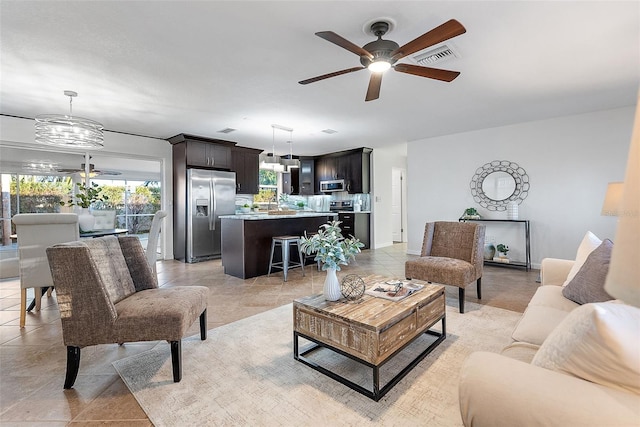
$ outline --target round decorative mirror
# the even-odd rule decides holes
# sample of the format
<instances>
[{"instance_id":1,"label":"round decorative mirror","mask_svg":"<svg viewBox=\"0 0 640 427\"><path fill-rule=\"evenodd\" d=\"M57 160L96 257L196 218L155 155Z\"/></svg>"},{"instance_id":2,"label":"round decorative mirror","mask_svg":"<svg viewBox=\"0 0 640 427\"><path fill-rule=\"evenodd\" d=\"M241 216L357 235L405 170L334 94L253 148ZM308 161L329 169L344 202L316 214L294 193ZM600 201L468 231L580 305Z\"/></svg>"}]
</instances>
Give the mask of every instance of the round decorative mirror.
<instances>
[{"instance_id":1,"label":"round decorative mirror","mask_svg":"<svg viewBox=\"0 0 640 427\"><path fill-rule=\"evenodd\" d=\"M529 178L524 169L514 162L497 160L486 164L477 169L470 183L471 191L475 201L489 210L494 211L505 211L508 204L514 202L519 204L527 197L529 188Z\"/></svg>"},{"instance_id":2,"label":"round decorative mirror","mask_svg":"<svg viewBox=\"0 0 640 427\"><path fill-rule=\"evenodd\" d=\"M516 188L515 179L509 174L505 172L493 172L486 176L482 183L482 189L487 197L495 201L499 201L507 199L512 195Z\"/></svg>"}]
</instances>

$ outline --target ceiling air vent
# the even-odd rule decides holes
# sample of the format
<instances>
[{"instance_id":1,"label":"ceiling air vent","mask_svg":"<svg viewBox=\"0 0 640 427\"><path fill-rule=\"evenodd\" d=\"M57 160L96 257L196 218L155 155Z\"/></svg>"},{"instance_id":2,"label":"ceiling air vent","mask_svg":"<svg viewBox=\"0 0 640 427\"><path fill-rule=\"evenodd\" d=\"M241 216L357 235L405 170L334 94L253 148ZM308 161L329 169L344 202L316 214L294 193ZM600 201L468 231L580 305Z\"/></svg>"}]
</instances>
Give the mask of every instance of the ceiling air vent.
<instances>
[{"instance_id":1,"label":"ceiling air vent","mask_svg":"<svg viewBox=\"0 0 640 427\"><path fill-rule=\"evenodd\" d=\"M459 56L453 49L446 45L443 45L435 49L430 50L418 55L414 56L413 59L416 63L423 66L427 66L447 60L453 58L459 58Z\"/></svg>"},{"instance_id":2,"label":"ceiling air vent","mask_svg":"<svg viewBox=\"0 0 640 427\"><path fill-rule=\"evenodd\" d=\"M225 128L220 130L219 129L218 133L223 133L227 134L232 132L237 130L233 128Z\"/></svg>"},{"instance_id":3,"label":"ceiling air vent","mask_svg":"<svg viewBox=\"0 0 640 427\"><path fill-rule=\"evenodd\" d=\"M328 134L333 134L337 133L337 131L332 129L328 129L330 128L326 129L325 129L320 132L322 132Z\"/></svg>"}]
</instances>

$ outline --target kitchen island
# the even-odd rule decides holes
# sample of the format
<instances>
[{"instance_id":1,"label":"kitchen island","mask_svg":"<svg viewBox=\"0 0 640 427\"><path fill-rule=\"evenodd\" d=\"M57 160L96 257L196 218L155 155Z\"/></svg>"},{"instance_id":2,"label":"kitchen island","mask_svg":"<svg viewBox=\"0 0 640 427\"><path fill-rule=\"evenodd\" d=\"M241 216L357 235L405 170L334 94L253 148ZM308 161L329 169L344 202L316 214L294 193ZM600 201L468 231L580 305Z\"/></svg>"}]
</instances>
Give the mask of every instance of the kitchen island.
<instances>
[{"instance_id":1,"label":"kitchen island","mask_svg":"<svg viewBox=\"0 0 640 427\"><path fill-rule=\"evenodd\" d=\"M227 215L221 216L222 238L222 264L224 268L224 273L240 278L245 279L267 274L270 258L271 243L273 237L287 235L303 236L305 231L309 232L316 232L320 226L332 220L337 219L337 214L326 212L299 212L294 215L247 214ZM275 261L280 261L280 254L276 252ZM292 255L292 261L297 261L297 253Z\"/></svg>"}]
</instances>

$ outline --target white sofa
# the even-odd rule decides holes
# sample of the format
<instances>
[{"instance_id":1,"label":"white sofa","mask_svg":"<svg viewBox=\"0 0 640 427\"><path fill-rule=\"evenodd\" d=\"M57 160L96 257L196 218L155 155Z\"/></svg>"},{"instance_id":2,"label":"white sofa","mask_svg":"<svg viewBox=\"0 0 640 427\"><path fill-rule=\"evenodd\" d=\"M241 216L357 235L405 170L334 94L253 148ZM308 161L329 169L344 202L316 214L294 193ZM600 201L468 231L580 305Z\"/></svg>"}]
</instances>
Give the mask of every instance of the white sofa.
<instances>
[{"instance_id":1,"label":"white sofa","mask_svg":"<svg viewBox=\"0 0 640 427\"><path fill-rule=\"evenodd\" d=\"M640 426L640 395L596 383L562 372L541 367L531 363L544 341L561 322L581 305L564 298L562 288L575 261L546 258L541 262L541 285L536 292L512 335L513 342L499 354L484 352L474 352L462 367L459 387L460 409L465 426L597 426ZM635 347L631 353L636 352L639 336L629 344ZM628 306L623 306L632 310L638 309Z\"/></svg>"}]
</instances>

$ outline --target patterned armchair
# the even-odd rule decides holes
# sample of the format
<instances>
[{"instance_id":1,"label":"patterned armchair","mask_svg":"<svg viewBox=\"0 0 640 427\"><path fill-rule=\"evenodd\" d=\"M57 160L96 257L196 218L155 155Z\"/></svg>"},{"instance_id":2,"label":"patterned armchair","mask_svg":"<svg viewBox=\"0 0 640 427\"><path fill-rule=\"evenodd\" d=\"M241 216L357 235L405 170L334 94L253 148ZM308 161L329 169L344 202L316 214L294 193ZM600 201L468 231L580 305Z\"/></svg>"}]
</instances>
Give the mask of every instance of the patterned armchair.
<instances>
[{"instance_id":1,"label":"patterned armchair","mask_svg":"<svg viewBox=\"0 0 640 427\"><path fill-rule=\"evenodd\" d=\"M421 254L419 258L410 260L405 263L405 278L414 279L459 287L459 313L464 313L465 289L468 284L477 281L477 297L481 300L481 279L483 272L483 255L485 235L485 226L477 223L457 222L432 222L426 224Z\"/></svg>"},{"instance_id":2,"label":"patterned armchair","mask_svg":"<svg viewBox=\"0 0 640 427\"><path fill-rule=\"evenodd\" d=\"M46 251L56 292L62 325L64 343L67 347L67 368L64 389L72 388L78 373L81 348L92 345L144 341L169 341L171 349L174 382L180 382L182 373L181 358L181 338L199 315L201 339L206 339L206 312L209 289L201 286L182 286L158 289L157 280L148 264L140 240L134 236L109 236L50 246Z\"/></svg>"}]
</instances>

